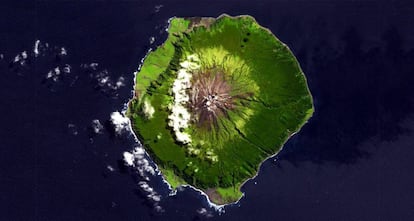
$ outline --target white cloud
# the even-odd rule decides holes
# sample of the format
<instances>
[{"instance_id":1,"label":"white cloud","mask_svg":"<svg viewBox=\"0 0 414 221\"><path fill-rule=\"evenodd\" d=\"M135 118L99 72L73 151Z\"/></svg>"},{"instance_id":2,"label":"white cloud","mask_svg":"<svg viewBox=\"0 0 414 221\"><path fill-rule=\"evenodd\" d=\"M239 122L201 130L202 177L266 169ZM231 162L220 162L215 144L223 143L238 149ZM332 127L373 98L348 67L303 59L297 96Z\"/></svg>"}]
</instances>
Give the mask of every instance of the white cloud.
<instances>
[{"instance_id":1,"label":"white cloud","mask_svg":"<svg viewBox=\"0 0 414 221\"><path fill-rule=\"evenodd\" d=\"M114 129L117 134L120 134L125 131L129 129L129 119L125 117L119 112L117 111L118 112L113 112L110 117L111 117L111 121L113 126L114 126Z\"/></svg>"},{"instance_id":2,"label":"white cloud","mask_svg":"<svg viewBox=\"0 0 414 221\"><path fill-rule=\"evenodd\" d=\"M57 74L55 75L60 75L60 71L59 67L56 67L54 70L54 72Z\"/></svg>"},{"instance_id":3,"label":"white cloud","mask_svg":"<svg viewBox=\"0 0 414 221\"><path fill-rule=\"evenodd\" d=\"M28 56L26 51L23 51L21 54L21 55L23 59L27 59Z\"/></svg>"},{"instance_id":4,"label":"white cloud","mask_svg":"<svg viewBox=\"0 0 414 221\"><path fill-rule=\"evenodd\" d=\"M154 113L155 113L155 110L153 106L151 105L150 101L146 100L145 100L143 105L143 109L142 110L144 114L147 119L151 119L152 118Z\"/></svg>"},{"instance_id":5,"label":"white cloud","mask_svg":"<svg viewBox=\"0 0 414 221\"><path fill-rule=\"evenodd\" d=\"M35 43L33 50L35 56L36 58L39 54L39 48L40 40L36 40Z\"/></svg>"},{"instance_id":6,"label":"white cloud","mask_svg":"<svg viewBox=\"0 0 414 221\"><path fill-rule=\"evenodd\" d=\"M81 65L81 68L88 69L86 70L91 71L90 76L91 78L95 79L96 86L99 90L105 94L115 98L118 96L117 90L121 87L125 86L125 78L122 76L118 77L116 81L111 77L111 73L106 69L101 70L97 70L97 63L92 63L88 65L86 64Z\"/></svg>"},{"instance_id":7,"label":"white cloud","mask_svg":"<svg viewBox=\"0 0 414 221\"><path fill-rule=\"evenodd\" d=\"M24 65L26 64L26 61L28 57L28 55L26 51L24 51L16 55L13 61L13 63L18 63L23 66Z\"/></svg>"},{"instance_id":8,"label":"white cloud","mask_svg":"<svg viewBox=\"0 0 414 221\"><path fill-rule=\"evenodd\" d=\"M155 13L158 13L163 6L164 8L164 5L160 4L161 5L157 5L154 7L155 11L154 9Z\"/></svg>"},{"instance_id":9,"label":"white cloud","mask_svg":"<svg viewBox=\"0 0 414 221\"><path fill-rule=\"evenodd\" d=\"M149 202L153 205L154 210L157 212L163 212L164 210L159 204L162 199L162 196L156 192L154 188L150 186L149 181L150 183L150 177L153 177L157 175L156 170L153 165L153 163L149 161L145 153L146 153L142 146L136 146L133 151L129 152L124 152L123 154L125 163L135 169L143 180L138 183L139 188L147 198Z\"/></svg>"},{"instance_id":10,"label":"white cloud","mask_svg":"<svg viewBox=\"0 0 414 221\"><path fill-rule=\"evenodd\" d=\"M115 170L111 165L107 165L107 169L112 172Z\"/></svg>"},{"instance_id":11,"label":"white cloud","mask_svg":"<svg viewBox=\"0 0 414 221\"><path fill-rule=\"evenodd\" d=\"M98 70L97 69L97 68L99 64L94 62L95 63L85 64L81 64L80 67L84 69Z\"/></svg>"},{"instance_id":12,"label":"white cloud","mask_svg":"<svg viewBox=\"0 0 414 221\"><path fill-rule=\"evenodd\" d=\"M136 157L140 156L138 157L143 157L145 153L145 150L141 147L136 147L133 152Z\"/></svg>"},{"instance_id":13,"label":"white cloud","mask_svg":"<svg viewBox=\"0 0 414 221\"><path fill-rule=\"evenodd\" d=\"M206 217L209 218L213 217L213 213L212 212L207 210L208 209L201 207L203 208L198 209L197 212L197 213Z\"/></svg>"},{"instance_id":14,"label":"white cloud","mask_svg":"<svg viewBox=\"0 0 414 221\"><path fill-rule=\"evenodd\" d=\"M133 154L132 154L129 152L125 152L123 153L124 161L128 164L126 165L133 166L134 164L134 158Z\"/></svg>"},{"instance_id":15,"label":"white cloud","mask_svg":"<svg viewBox=\"0 0 414 221\"><path fill-rule=\"evenodd\" d=\"M134 165L136 169L140 175L142 177L146 180L150 180L149 176L155 176L156 174L156 170L150 163L148 159L146 159L145 152L145 151L142 146L137 146L132 152L132 154L134 158Z\"/></svg>"},{"instance_id":16,"label":"white cloud","mask_svg":"<svg viewBox=\"0 0 414 221\"><path fill-rule=\"evenodd\" d=\"M154 209L158 212L162 212L164 211L162 207L159 204L162 198L160 194L159 194L151 187L149 185L146 181L140 181L138 184L141 189L146 195L147 199L151 201L153 203Z\"/></svg>"},{"instance_id":17,"label":"white cloud","mask_svg":"<svg viewBox=\"0 0 414 221\"><path fill-rule=\"evenodd\" d=\"M191 136L187 133L182 131L188 127L191 119L191 115L186 107L189 101L189 97L187 91L191 86L192 71L199 69L200 65L198 64L199 60L196 55L189 55L186 60L180 63L181 68L178 72L177 77L173 84L172 90L174 98L174 101L170 108L171 112L168 117L169 121L168 124L173 130L175 134L176 140L184 144L191 143Z\"/></svg>"},{"instance_id":18,"label":"white cloud","mask_svg":"<svg viewBox=\"0 0 414 221\"><path fill-rule=\"evenodd\" d=\"M78 131L76 125L71 123L69 123L67 127L69 132L70 133L76 136L77 134L78 136Z\"/></svg>"},{"instance_id":19,"label":"white cloud","mask_svg":"<svg viewBox=\"0 0 414 221\"><path fill-rule=\"evenodd\" d=\"M19 62L21 58L19 53L18 55L16 55L13 62L15 63Z\"/></svg>"},{"instance_id":20,"label":"white cloud","mask_svg":"<svg viewBox=\"0 0 414 221\"><path fill-rule=\"evenodd\" d=\"M62 46L59 54L62 56L67 55L67 52L65 48L63 47Z\"/></svg>"},{"instance_id":21,"label":"white cloud","mask_svg":"<svg viewBox=\"0 0 414 221\"><path fill-rule=\"evenodd\" d=\"M155 37L151 36L149 40L150 44L153 44L155 41Z\"/></svg>"},{"instance_id":22,"label":"white cloud","mask_svg":"<svg viewBox=\"0 0 414 221\"><path fill-rule=\"evenodd\" d=\"M116 83L117 88L119 88L126 85L124 83L125 81L124 77L120 76L122 77L119 77Z\"/></svg>"},{"instance_id":23,"label":"white cloud","mask_svg":"<svg viewBox=\"0 0 414 221\"><path fill-rule=\"evenodd\" d=\"M69 74L71 71L71 66L69 64L65 64L64 69L63 67L63 71L65 74Z\"/></svg>"},{"instance_id":24,"label":"white cloud","mask_svg":"<svg viewBox=\"0 0 414 221\"><path fill-rule=\"evenodd\" d=\"M98 119L93 119L95 120L92 120L91 126L94 132L94 133L99 134L101 134L104 128L104 127L100 122Z\"/></svg>"},{"instance_id":25,"label":"white cloud","mask_svg":"<svg viewBox=\"0 0 414 221\"><path fill-rule=\"evenodd\" d=\"M61 73L60 69L59 67L55 67L55 68L49 71L46 76L46 79L51 79L55 82L57 82L59 80L59 76Z\"/></svg>"}]
</instances>

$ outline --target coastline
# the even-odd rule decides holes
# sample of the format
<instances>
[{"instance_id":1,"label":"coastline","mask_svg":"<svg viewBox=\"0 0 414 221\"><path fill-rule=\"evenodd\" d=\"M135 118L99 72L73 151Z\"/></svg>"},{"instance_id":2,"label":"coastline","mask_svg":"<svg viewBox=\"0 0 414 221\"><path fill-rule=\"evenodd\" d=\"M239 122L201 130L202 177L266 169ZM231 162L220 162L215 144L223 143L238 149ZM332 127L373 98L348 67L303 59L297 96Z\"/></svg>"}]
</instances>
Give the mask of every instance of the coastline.
<instances>
[{"instance_id":1,"label":"coastline","mask_svg":"<svg viewBox=\"0 0 414 221\"><path fill-rule=\"evenodd\" d=\"M256 169L255 175L245 180L240 184L238 189L242 194L240 198L236 201L231 203L219 204L213 203L207 193L201 189L199 189L189 184L180 185L175 188L169 183L157 164L155 162L148 153L133 130L132 125L131 119L127 116L127 112L130 104L133 99L136 98L136 94L135 89L137 76L146 59L150 53L158 48L163 46L165 42L162 44L157 46L154 50L151 47L146 54L141 60L141 62L138 68L134 73L134 82L132 92L132 98L124 105L124 109L122 110L122 114L127 118L129 123L128 128L133 135L135 140L139 144L139 148L143 148L145 152L145 156L150 159L153 164L154 162L156 174L162 176L163 182L167 184L168 188L170 191L170 196L177 194L177 188L182 187L189 187L205 196L210 207L214 208L219 211L220 211L226 206L238 204L245 195L245 193L241 191L242 186L249 181L255 179L258 175L260 173L260 169L263 163L269 159L275 157L279 152L283 150L284 146L291 137L300 132L304 125L309 122L313 115L315 111L313 97L311 93L308 85L307 80L301 67L295 56L293 56L300 70L305 79L307 92L309 93L311 99L312 107L311 112L306 116L304 121L299 125L297 130L289 135L283 142L279 149L273 154L267 157L262 161L260 163ZM269 33L283 45L293 55L293 53L287 45L281 41L274 35L270 29L264 27L257 23L256 19L249 15L245 15L231 16L224 13L216 18L212 17L199 17L202 19L212 19L216 20L225 17L235 18L248 17L255 21L261 28ZM167 34L172 21L177 16L174 16L168 19L168 25L166 29Z\"/></svg>"}]
</instances>

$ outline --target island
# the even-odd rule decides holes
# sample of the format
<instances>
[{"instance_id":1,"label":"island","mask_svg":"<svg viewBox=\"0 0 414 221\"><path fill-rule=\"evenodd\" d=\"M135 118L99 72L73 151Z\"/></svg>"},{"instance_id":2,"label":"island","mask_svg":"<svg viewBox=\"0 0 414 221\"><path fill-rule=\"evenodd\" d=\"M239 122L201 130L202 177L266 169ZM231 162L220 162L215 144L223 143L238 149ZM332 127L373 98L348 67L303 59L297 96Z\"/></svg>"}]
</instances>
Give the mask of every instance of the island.
<instances>
[{"instance_id":1,"label":"island","mask_svg":"<svg viewBox=\"0 0 414 221\"><path fill-rule=\"evenodd\" d=\"M248 180L257 175L261 163L278 153L286 141L304 125L314 112L313 100L304 75L297 60L288 47L275 37L270 30L259 25L253 17L245 15L234 17L224 14L217 18L201 17L180 18L176 17L169 19L168 36L165 42L153 51L149 52L135 75L134 96L128 104L126 115L130 120L134 131L168 183L174 188L184 185L193 187L205 193L210 201L217 205L229 204L237 201L242 197L241 186Z\"/></svg>"}]
</instances>

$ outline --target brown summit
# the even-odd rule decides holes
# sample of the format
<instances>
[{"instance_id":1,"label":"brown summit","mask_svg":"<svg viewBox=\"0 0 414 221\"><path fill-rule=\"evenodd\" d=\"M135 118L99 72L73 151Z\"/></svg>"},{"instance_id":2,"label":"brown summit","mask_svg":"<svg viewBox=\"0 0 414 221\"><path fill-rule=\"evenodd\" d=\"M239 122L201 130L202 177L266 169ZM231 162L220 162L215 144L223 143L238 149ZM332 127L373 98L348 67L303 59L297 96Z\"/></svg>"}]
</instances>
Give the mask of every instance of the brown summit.
<instances>
[{"instance_id":1,"label":"brown summit","mask_svg":"<svg viewBox=\"0 0 414 221\"><path fill-rule=\"evenodd\" d=\"M210 130L213 125L217 127L219 117L224 116L228 117L227 111L233 109L233 99L230 94L231 90L231 86L226 82L223 72L206 71L206 72L199 73L195 74L192 80L192 86L190 90L190 108L192 111L198 126L206 127Z\"/></svg>"}]
</instances>

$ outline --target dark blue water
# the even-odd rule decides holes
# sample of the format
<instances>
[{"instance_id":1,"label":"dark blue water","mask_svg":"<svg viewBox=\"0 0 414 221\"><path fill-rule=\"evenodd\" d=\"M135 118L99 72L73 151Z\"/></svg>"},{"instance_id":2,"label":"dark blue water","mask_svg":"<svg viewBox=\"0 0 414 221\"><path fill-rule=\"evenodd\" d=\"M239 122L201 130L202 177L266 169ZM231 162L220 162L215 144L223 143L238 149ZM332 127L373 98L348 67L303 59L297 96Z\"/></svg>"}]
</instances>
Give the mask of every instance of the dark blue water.
<instances>
[{"instance_id":1,"label":"dark blue water","mask_svg":"<svg viewBox=\"0 0 414 221\"><path fill-rule=\"evenodd\" d=\"M414 154L414 32L411 25L414 20L414 4L409 1L192 1L174 1L39 1L28 3L1 3L0 8L0 117L0 220L283 220L414 220L414 178L412 174ZM149 181L123 162L123 152L132 150L136 144L132 135L125 132L118 134L110 122L110 113L120 111L131 96L133 73L148 50L164 41L167 19L173 16L217 16L224 12L231 15L250 14L262 25L271 29L296 55L305 73L315 101L315 114L299 133L290 139L280 154L264 163L257 178L246 183L242 189L246 195L237 205L227 207L221 215L209 207L203 196L190 189L180 190L176 196L168 196L168 191L157 176L151 176ZM161 197L160 201L149 199L149 192L142 187L142 183L148 184ZM95 119L103 125L97 134L92 127ZM33 50L36 40L40 40L38 55ZM153 45L149 40L152 35L156 40Z\"/></svg>"}]
</instances>

